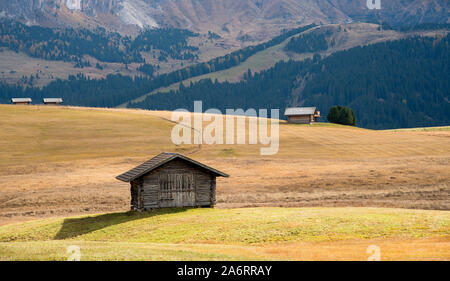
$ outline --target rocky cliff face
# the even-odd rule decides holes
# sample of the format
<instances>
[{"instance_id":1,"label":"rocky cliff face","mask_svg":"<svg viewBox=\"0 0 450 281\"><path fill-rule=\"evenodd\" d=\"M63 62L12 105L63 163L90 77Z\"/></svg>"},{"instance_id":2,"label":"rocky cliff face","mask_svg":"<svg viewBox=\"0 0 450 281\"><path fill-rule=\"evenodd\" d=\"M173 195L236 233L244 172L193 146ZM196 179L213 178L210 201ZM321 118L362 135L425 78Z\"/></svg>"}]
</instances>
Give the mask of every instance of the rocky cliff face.
<instances>
[{"instance_id":1,"label":"rocky cliff face","mask_svg":"<svg viewBox=\"0 0 450 281\"><path fill-rule=\"evenodd\" d=\"M14 1L0 1L1 16L16 19L27 23L48 26L79 25L87 25L94 21L100 15L114 15L116 9L120 0L18 0ZM102 21L98 21L97 25L103 25Z\"/></svg>"},{"instance_id":2,"label":"rocky cliff face","mask_svg":"<svg viewBox=\"0 0 450 281\"><path fill-rule=\"evenodd\" d=\"M367 2L372 0L15 0L15 1L0 1L0 16L14 18L30 24L36 24L50 26L58 26L62 25L95 27L102 26L110 29L122 31L128 28L142 28L164 26L171 26L191 29L197 31L206 31L211 30L227 36L242 37L258 40L268 38L281 29L313 22L320 23L339 23L358 20L363 21L377 21L381 19L395 25L420 23L424 22L449 23L450 1L446 0L373 0L373 4L380 1L381 9L369 9Z\"/></svg>"},{"instance_id":3,"label":"rocky cliff face","mask_svg":"<svg viewBox=\"0 0 450 281\"><path fill-rule=\"evenodd\" d=\"M11 16L28 18L29 19L36 18L40 15L50 17L50 12L59 12L66 9L72 11L81 11L87 14L94 15L101 13L112 13L114 7L118 4L120 0L18 0L14 1L1 1L0 6L1 10Z\"/></svg>"}]
</instances>

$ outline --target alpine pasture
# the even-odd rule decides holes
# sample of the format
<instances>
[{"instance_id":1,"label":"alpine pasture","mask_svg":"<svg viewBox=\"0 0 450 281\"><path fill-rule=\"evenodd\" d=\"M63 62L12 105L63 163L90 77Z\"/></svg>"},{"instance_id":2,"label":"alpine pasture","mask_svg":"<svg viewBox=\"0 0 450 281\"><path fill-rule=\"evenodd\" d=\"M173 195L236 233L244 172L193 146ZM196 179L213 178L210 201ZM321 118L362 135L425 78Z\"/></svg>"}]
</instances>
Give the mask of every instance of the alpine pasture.
<instances>
[{"instance_id":1,"label":"alpine pasture","mask_svg":"<svg viewBox=\"0 0 450 281\"><path fill-rule=\"evenodd\" d=\"M0 105L0 243L0 260L67 260L66 246L79 245L84 260L197 260L257 260L276 259L303 260L344 259L367 260L366 248L371 245L380 246L384 260L401 259L414 260L427 259L448 260L450 256L450 191L449 186L450 132L447 128L377 131L327 124L306 125L280 124L280 151L275 156L259 156L261 145L174 145L170 140L171 130L174 125L170 120L171 113L138 110L61 107ZM217 182L217 205L215 209L173 209L131 214L129 184L117 181L114 177L163 151L179 152L229 174L231 178L220 178Z\"/></svg>"}]
</instances>

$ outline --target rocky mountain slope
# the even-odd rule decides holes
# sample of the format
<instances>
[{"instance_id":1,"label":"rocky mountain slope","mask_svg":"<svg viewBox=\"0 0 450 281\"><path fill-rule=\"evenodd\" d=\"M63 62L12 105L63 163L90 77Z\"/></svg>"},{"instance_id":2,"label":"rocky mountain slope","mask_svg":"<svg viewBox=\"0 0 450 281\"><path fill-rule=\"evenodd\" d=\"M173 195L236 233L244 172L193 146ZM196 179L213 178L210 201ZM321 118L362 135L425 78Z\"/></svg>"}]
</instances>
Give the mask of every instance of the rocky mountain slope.
<instances>
[{"instance_id":1,"label":"rocky mountain slope","mask_svg":"<svg viewBox=\"0 0 450 281\"><path fill-rule=\"evenodd\" d=\"M0 16L12 18L31 24L50 26L59 26L63 25L92 27L99 26L118 31L127 32L144 28L153 28L163 26L169 26L189 29L201 32L213 31L227 38L245 41L259 41L267 39L279 33L280 29L287 28L313 22L318 23L338 23L354 21L377 21L381 19L388 22L392 25L408 25L426 22L441 23L449 23L450 2L446 0L413 0L409 1L393 0L389 1L379 0L381 9L376 9L377 5L368 5L366 0L207 0L16 0L16 1L0 1Z\"/></svg>"}]
</instances>

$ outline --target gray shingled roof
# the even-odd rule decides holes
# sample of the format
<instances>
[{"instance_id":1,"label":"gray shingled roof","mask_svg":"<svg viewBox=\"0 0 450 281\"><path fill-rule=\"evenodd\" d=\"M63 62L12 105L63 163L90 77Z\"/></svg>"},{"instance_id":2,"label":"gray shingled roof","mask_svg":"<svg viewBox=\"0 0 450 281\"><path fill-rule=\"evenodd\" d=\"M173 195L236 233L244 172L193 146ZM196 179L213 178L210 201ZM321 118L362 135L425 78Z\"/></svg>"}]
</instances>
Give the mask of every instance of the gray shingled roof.
<instances>
[{"instance_id":1,"label":"gray shingled roof","mask_svg":"<svg viewBox=\"0 0 450 281\"><path fill-rule=\"evenodd\" d=\"M61 103L63 102L62 98L44 98L43 101L45 103Z\"/></svg>"},{"instance_id":2,"label":"gray shingled roof","mask_svg":"<svg viewBox=\"0 0 450 281\"><path fill-rule=\"evenodd\" d=\"M314 115L316 111L316 107L301 107L297 108L287 108L284 115L287 116L306 115Z\"/></svg>"},{"instance_id":3,"label":"gray shingled roof","mask_svg":"<svg viewBox=\"0 0 450 281\"><path fill-rule=\"evenodd\" d=\"M12 102L14 103L19 102L32 102L32 99L30 98L12 98L11 101Z\"/></svg>"},{"instance_id":4,"label":"gray shingled roof","mask_svg":"<svg viewBox=\"0 0 450 281\"><path fill-rule=\"evenodd\" d=\"M219 176L229 177L229 175L212 168L187 157L177 153L173 153L163 152L155 157L132 169L127 172L120 175L115 178L125 182L130 182L167 163L173 160L178 158L184 160L193 164L201 167Z\"/></svg>"}]
</instances>

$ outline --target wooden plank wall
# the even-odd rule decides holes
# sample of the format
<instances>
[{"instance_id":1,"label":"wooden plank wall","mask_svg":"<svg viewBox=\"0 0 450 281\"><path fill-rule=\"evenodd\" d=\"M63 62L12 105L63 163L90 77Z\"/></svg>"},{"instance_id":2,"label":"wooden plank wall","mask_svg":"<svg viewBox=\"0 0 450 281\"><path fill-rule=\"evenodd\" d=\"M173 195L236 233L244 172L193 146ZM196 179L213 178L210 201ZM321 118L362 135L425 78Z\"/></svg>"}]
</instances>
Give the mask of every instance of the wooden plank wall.
<instances>
[{"instance_id":1,"label":"wooden plank wall","mask_svg":"<svg viewBox=\"0 0 450 281\"><path fill-rule=\"evenodd\" d=\"M211 196L210 205L211 207L215 205L216 203L216 177L214 176L212 176L211 185Z\"/></svg>"},{"instance_id":2,"label":"wooden plank wall","mask_svg":"<svg viewBox=\"0 0 450 281\"><path fill-rule=\"evenodd\" d=\"M141 207L140 196L139 196L142 189L143 180L141 179L137 179L133 181L132 180L130 189L131 193L131 210L139 210Z\"/></svg>"},{"instance_id":3,"label":"wooden plank wall","mask_svg":"<svg viewBox=\"0 0 450 281\"><path fill-rule=\"evenodd\" d=\"M315 121L313 115L305 115L303 116L290 116L288 117L288 121L292 123L304 124L308 124Z\"/></svg>"},{"instance_id":4,"label":"wooden plank wall","mask_svg":"<svg viewBox=\"0 0 450 281\"><path fill-rule=\"evenodd\" d=\"M204 169L190 164L180 159L176 159L142 177L141 191L138 195L140 200L139 209L150 209L170 207L205 206L210 206L215 204L215 187L216 177Z\"/></svg>"},{"instance_id":5,"label":"wooden plank wall","mask_svg":"<svg viewBox=\"0 0 450 281\"><path fill-rule=\"evenodd\" d=\"M211 192L212 180L212 176L210 173L206 173L202 172L203 173L198 173L194 176L196 176L196 188L197 206L207 206L211 205Z\"/></svg>"},{"instance_id":6,"label":"wooden plank wall","mask_svg":"<svg viewBox=\"0 0 450 281\"><path fill-rule=\"evenodd\" d=\"M174 173L170 171L167 173L158 173L159 180L160 192L160 207L175 207L188 206L190 207L195 206L195 191L194 172L180 172Z\"/></svg>"},{"instance_id":7,"label":"wooden plank wall","mask_svg":"<svg viewBox=\"0 0 450 281\"><path fill-rule=\"evenodd\" d=\"M143 202L143 208L146 209L150 209L159 208L159 180L156 173L154 172L143 177L143 187L142 191L141 198Z\"/></svg>"}]
</instances>

